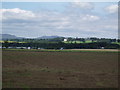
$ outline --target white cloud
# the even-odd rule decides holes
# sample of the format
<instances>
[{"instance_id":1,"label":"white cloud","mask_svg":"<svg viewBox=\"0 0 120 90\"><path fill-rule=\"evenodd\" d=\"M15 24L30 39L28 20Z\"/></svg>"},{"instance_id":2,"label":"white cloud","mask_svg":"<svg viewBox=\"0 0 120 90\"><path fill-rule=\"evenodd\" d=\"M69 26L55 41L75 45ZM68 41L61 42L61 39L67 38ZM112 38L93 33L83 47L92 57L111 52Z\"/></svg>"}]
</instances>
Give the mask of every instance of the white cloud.
<instances>
[{"instance_id":1,"label":"white cloud","mask_svg":"<svg viewBox=\"0 0 120 90\"><path fill-rule=\"evenodd\" d=\"M114 18L108 18L104 19L101 17L96 15L88 14L90 13L84 14L86 13L82 14L74 13L74 15L72 15L69 13L62 13L49 11L35 12L30 11L22 10L18 8L16 9L3 9L3 14L5 19L3 19L3 33L8 33L13 34L18 36L33 37L41 36L46 35L53 35L66 36L83 37L97 36L100 37L116 37L117 29L117 21L114 20Z\"/></svg>"},{"instance_id":2,"label":"white cloud","mask_svg":"<svg viewBox=\"0 0 120 90\"><path fill-rule=\"evenodd\" d=\"M87 21L95 21L100 19L100 17L98 16L92 15L88 15L88 14L84 16L80 19Z\"/></svg>"},{"instance_id":3,"label":"white cloud","mask_svg":"<svg viewBox=\"0 0 120 90\"><path fill-rule=\"evenodd\" d=\"M3 16L1 17L4 19L14 19L12 18L17 19L23 19L34 18L35 16L35 14L33 12L25 10L22 10L18 8L13 8L15 9L0 9L0 13L1 11Z\"/></svg>"},{"instance_id":4,"label":"white cloud","mask_svg":"<svg viewBox=\"0 0 120 90\"><path fill-rule=\"evenodd\" d=\"M109 29L118 30L118 26L116 25L108 25L104 26L105 29Z\"/></svg>"},{"instance_id":5,"label":"white cloud","mask_svg":"<svg viewBox=\"0 0 120 90\"><path fill-rule=\"evenodd\" d=\"M74 2L73 4L72 2L72 7L83 9L88 9L89 10L94 9L94 5L92 3L86 2Z\"/></svg>"},{"instance_id":6,"label":"white cloud","mask_svg":"<svg viewBox=\"0 0 120 90\"><path fill-rule=\"evenodd\" d=\"M114 14L112 13L117 13L118 11L118 5L111 5L105 8L105 10L109 13Z\"/></svg>"}]
</instances>

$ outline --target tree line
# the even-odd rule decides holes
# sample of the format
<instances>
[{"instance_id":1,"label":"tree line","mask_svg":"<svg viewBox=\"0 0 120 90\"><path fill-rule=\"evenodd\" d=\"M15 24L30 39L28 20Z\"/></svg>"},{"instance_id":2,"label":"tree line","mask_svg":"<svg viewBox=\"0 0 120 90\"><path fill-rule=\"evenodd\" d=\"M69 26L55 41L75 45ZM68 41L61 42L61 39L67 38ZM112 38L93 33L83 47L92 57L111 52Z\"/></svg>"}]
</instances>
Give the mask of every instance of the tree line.
<instances>
[{"instance_id":1,"label":"tree line","mask_svg":"<svg viewBox=\"0 0 120 90\"><path fill-rule=\"evenodd\" d=\"M3 44L2 42L2 47L8 48L9 47L14 47L12 48L19 47L30 47L34 49L42 48L47 49L60 49L61 47L65 49L100 49L104 47L106 49L119 49L120 47L120 45L116 43L120 43L120 40L118 39L114 39L98 38L87 38L89 39L83 38L67 38L67 41L69 41L72 43L65 43L62 41L66 38L62 37L58 37L60 38L48 39L12 39L9 41L17 41L13 43L9 43L8 40L5 40ZM91 42L90 43L86 43L86 40L91 40ZM81 41L84 43L76 43L75 41ZM25 43L18 43L20 42L27 42ZM74 43L71 42L73 42L74 40ZM95 41L97 42L94 42Z\"/></svg>"}]
</instances>

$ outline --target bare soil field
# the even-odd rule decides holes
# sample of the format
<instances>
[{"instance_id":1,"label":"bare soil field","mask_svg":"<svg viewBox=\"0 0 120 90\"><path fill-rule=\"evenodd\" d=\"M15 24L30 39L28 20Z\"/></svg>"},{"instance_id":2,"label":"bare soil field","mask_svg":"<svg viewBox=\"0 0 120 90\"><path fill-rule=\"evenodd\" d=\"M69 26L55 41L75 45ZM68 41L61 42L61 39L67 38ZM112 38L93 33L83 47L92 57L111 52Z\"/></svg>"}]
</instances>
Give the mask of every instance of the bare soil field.
<instances>
[{"instance_id":1,"label":"bare soil field","mask_svg":"<svg viewBox=\"0 0 120 90\"><path fill-rule=\"evenodd\" d=\"M118 53L110 52L47 52L49 51L43 52L27 51L7 50L3 50L2 55L3 53L2 60L2 66L3 64L2 73L3 77L2 78L2 84L3 88L117 88L118 86Z\"/></svg>"}]
</instances>

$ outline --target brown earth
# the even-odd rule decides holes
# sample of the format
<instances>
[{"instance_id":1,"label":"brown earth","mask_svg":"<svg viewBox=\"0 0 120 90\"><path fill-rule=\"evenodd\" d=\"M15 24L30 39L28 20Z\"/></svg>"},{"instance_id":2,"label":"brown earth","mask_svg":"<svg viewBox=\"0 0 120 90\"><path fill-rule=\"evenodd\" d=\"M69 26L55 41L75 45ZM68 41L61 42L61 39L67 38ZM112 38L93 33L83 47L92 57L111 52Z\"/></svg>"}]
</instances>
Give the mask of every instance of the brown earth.
<instances>
[{"instance_id":1,"label":"brown earth","mask_svg":"<svg viewBox=\"0 0 120 90\"><path fill-rule=\"evenodd\" d=\"M3 83L3 88L117 88L118 86L118 53L110 52L44 52L26 51L22 51L12 50L14 51L7 50L3 50L2 64L3 66L3 78L2 85Z\"/></svg>"}]
</instances>

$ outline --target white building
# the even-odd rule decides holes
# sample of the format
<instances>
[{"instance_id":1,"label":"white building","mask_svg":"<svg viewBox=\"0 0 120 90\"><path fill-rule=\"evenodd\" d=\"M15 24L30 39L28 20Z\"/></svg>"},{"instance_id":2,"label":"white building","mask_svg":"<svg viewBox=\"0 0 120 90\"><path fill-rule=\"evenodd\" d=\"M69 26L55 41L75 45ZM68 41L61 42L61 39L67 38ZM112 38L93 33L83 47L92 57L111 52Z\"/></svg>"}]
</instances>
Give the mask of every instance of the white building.
<instances>
[{"instance_id":1,"label":"white building","mask_svg":"<svg viewBox=\"0 0 120 90\"><path fill-rule=\"evenodd\" d=\"M104 47L101 47L101 49L104 49Z\"/></svg>"},{"instance_id":2,"label":"white building","mask_svg":"<svg viewBox=\"0 0 120 90\"><path fill-rule=\"evenodd\" d=\"M64 41L67 41L67 39L64 39Z\"/></svg>"},{"instance_id":3,"label":"white building","mask_svg":"<svg viewBox=\"0 0 120 90\"><path fill-rule=\"evenodd\" d=\"M60 50L63 50L65 48L61 47Z\"/></svg>"},{"instance_id":4,"label":"white building","mask_svg":"<svg viewBox=\"0 0 120 90\"><path fill-rule=\"evenodd\" d=\"M31 47L26 48L29 49L31 49Z\"/></svg>"}]
</instances>

